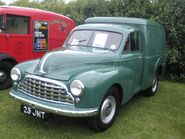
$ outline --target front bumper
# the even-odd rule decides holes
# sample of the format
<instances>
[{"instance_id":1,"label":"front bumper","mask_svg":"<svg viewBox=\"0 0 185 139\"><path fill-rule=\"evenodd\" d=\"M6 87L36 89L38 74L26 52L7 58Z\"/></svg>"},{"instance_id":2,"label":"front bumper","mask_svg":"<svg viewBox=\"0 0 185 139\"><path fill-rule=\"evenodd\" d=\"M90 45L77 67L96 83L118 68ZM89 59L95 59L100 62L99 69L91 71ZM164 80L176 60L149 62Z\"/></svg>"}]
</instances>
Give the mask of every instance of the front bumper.
<instances>
[{"instance_id":1,"label":"front bumper","mask_svg":"<svg viewBox=\"0 0 185 139\"><path fill-rule=\"evenodd\" d=\"M98 114L98 108L77 108L74 106L65 104L61 104L49 102L47 102L43 100L37 99L22 93L18 91L11 90L9 93L10 95L11 96L22 103L36 109L41 110L45 112L52 113L59 115L71 117L87 117L94 116Z\"/></svg>"}]
</instances>

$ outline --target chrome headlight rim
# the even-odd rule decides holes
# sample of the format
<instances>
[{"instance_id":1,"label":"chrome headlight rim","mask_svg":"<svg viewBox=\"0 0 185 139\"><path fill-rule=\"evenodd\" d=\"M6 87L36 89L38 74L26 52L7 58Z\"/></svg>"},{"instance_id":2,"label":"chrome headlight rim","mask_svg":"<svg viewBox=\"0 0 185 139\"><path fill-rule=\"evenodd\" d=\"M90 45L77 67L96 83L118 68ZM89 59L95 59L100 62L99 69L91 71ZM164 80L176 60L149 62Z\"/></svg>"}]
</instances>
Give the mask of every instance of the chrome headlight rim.
<instances>
[{"instance_id":1,"label":"chrome headlight rim","mask_svg":"<svg viewBox=\"0 0 185 139\"><path fill-rule=\"evenodd\" d=\"M72 95L76 96L77 97L82 96L84 92L85 87L82 81L78 80L73 80L71 83L70 88Z\"/></svg>"},{"instance_id":2,"label":"chrome headlight rim","mask_svg":"<svg viewBox=\"0 0 185 139\"><path fill-rule=\"evenodd\" d=\"M21 72L19 68L13 68L11 71L11 79L14 81L20 81L21 77Z\"/></svg>"}]
</instances>

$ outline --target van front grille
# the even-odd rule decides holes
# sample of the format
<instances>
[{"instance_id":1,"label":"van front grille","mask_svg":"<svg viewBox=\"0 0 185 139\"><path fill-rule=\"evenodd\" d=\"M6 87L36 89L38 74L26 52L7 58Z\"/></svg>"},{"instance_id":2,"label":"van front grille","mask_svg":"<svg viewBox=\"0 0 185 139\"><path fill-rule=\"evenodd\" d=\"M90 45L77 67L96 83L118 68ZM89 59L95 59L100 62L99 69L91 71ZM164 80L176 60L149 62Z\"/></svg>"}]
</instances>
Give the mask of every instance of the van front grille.
<instances>
[{"instance_id":1,"label":"van front grille","mask_svg":"<svg viewBox=\"0 0 185 139\"><path fill-rule=\"evenodd\" d=\"M18 84L18 88L24 92L25 93L32 96L49 101L56 102L67 103L74 104L74 99L72 95L68 93L67 88L63 83L53 80L45 78L32 75L28 75Z\"/></svg>"}]
</instances>

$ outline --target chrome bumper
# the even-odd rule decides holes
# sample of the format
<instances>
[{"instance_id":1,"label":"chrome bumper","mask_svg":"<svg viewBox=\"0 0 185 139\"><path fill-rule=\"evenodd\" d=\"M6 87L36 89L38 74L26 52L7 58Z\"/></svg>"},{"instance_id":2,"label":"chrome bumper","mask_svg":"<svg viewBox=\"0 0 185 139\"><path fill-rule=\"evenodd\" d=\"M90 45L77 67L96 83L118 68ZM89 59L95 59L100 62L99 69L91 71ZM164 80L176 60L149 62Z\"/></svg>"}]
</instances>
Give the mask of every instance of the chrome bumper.
<instances>
[{"instance_id":1,"label":"chrome bumper","mask_svg":"<svg viewBox=\"0 0 185 139\"><path fill-rule=\"evenodd\" d=\"M53 113L59 115L71 117L87 117L94 116L98 114L98 108L88 108L90 109L84 108L77 108L73 106L64 106L64 107L59 104L57 104L61 106L59 107L54 107L58 105L56 104L49 103L47 102L43 103L43 101L32 98L30 100L30 96L28 96L19 92L10 91L9 93L10 95L11 96L22 103L36 109L41 110L45 112Z\"/></svg>"}]
</instances>

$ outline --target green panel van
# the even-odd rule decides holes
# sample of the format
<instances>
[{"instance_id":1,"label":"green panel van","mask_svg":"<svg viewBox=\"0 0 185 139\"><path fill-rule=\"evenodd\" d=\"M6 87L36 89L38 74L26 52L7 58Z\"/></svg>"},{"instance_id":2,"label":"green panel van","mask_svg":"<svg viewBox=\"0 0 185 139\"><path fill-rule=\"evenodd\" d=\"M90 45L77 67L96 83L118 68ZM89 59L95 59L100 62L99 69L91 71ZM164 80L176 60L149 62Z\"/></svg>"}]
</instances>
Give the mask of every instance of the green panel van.
<instances>
[{"instance_id":1,"label":"green panel van","mask_svg":"<svg viewBox=\"0 0 185 139\"><path fill-rule=\"evenodd\" d=\"M72 30L63 47L59 50L48 53L40 59L22 63L14 67L11 72L11 76L13 81L13 87L9 94L21 103L21 108L22 112L39 118L44 119L48 113L52 113L64 116L75 117L87 117L89 125L98 132L104 131L112 125L121 106L130 100L138 92L143 91L146 95L151 96L155 95L158 85L158 80L162 75L165 67L166 51L165 30L159 23L145 19L114 17L94 17L92 18L88 18L83 25L78 26Z\"/></svg>"}]
</instances>

